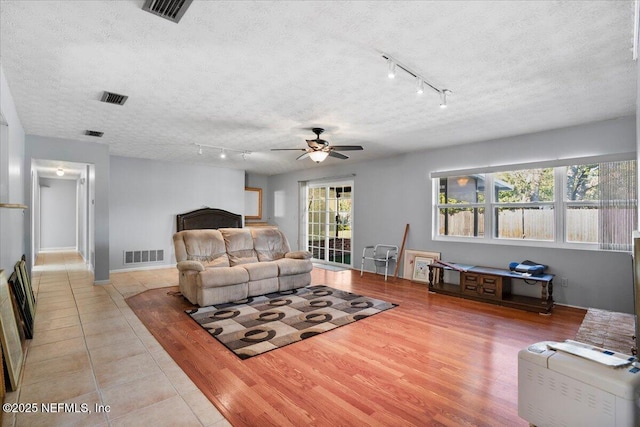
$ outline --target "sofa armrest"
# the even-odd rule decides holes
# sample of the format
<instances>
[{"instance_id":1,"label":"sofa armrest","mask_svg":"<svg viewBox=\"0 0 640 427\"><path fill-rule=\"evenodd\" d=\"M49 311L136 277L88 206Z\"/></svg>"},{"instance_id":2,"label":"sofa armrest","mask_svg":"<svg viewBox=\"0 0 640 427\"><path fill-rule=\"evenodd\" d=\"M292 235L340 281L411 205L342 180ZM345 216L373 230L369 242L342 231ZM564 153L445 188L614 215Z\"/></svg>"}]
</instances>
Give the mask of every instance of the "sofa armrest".
<instances>
[{"instance_id":1,"label":"sofa armrest","mask_svg":"<svg viewBox=\"0 0 640 427\"><path fill-rule=\"evenodd\" d=\"M177 267L179 271L191 270L200 271L205 271L205 268L203 264L198 261L192 260L189 260L185 261L181 261L177 263Z\"/></svg>"},{"instance_id":2,"label":"sofa armrest","mask_svg":"<svg viewBox=\"0 0 640 427\"><path fill-rule=\"evenodd\" d=\"M296 251L292 252L289 252L285 254L285 258L296 259L310 259L312 254L308 251Z\"/></svg>"}]
</instances>

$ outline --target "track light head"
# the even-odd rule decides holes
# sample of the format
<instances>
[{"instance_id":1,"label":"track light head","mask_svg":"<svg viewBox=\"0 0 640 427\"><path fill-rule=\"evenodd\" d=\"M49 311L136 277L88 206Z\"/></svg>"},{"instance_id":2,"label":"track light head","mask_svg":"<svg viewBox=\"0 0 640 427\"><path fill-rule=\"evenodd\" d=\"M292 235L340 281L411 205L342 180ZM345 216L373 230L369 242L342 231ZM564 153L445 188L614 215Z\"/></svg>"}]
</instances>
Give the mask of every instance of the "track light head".
<instances>
[{"instance_id":1,"label":"track light head","mask_svg":"<svg viewBox=\"0 0 640 427\"><path fill-rule=\"evenodd\" d=\"M451 93L451 91L447 89L443 89L441 93L442 100L440 106L441 109L446 109L447 107L447 95Z\"/></svg>"},{"instance_id":2,"label":"track light head","mask_svg":"<svg viewBox=\"0 0 640 427\"><path fill-rule=\"evenodd\" d=\"M417 85L416 90L417 94L422 94L424 91L424 82L420 78L416 78Z\"/></svg>"},{"instance_id":3,"label":"track light head","mask_svg":"<svg viewBox=\"0 0 640 427\"><path fill-rule=\"evenodd\" d=\"M198 153L198 155L202 155L203 153L202 146L199 146Z\"/></svg>"},{"instance_id":4,"label":"track light head","mask_svg":"<svg viewBox=\"0 0 640 427\"><path fill-rule=\"evenodd\" d=\"M225 159L226 157L226 153L224 149L223 148L220 154L220 158L222 159Z\"/></svg>"},{"instance_id":5,"label":"track light head","mask_svg":"<svg viewBox=\"0 0 640 427\"><path fill-rule=\"evenodd\" d=\"M396 66L395 62L390 59L387 59L388 67L388 78L393 79L395 78L396 74Z\"/></svg>"}]
</instances>

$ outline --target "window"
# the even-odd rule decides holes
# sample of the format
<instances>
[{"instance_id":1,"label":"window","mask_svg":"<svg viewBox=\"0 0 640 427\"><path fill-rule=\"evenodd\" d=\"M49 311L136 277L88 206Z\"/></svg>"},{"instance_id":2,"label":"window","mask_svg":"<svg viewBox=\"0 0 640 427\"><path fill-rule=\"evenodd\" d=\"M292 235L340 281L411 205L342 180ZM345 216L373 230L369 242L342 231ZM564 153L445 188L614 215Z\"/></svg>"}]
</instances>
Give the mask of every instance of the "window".
<instances>
[{"instance_id":1,"label":"window","mask_svg":"<svg viewBox=\"0 0 640 427\"><path fill-rule=\"evenodd\" d=\"M599 230L598 223L599 191L598 185L599 181L599 169L598 164L590 164L588 165L571 165L566 168L566 187L565 202L566 210L565 233L567 242L592 243L598 243Z\"/></svg>"},{"instance_id":2,"label":"window","mask_svg":"<svg viewBox=\"0 0 640 427\"><path fill-rule=\"evenodd\" d=\"M438 198L435 204L437 238L473 238L477 240L545 242L563 246L576 246L615 250L630 250L632 230L637 229L637 205L636 160L596 163L581 163L565 166L545 167L464 174L460 173L444 174L433 179L438 186Z\"/></svg>"},{"instance_id":3,"label":"window","mask_svg":"<svg viewBox=\"0 0 640 427\"><path fill-rule=\"evenodd\" d=\"M515 239L553 241L555 237L554 212L554 168L539 168L495 173L493 183L494 193L494 201L492 205L494 222L494 237L501 239Z\"/></svg>"},{"instance_id":4,"label":"window","mask_svg":"<svg viewBox=\"0 0 640 427\"><path fill-rule=\"evenodd\" d=\"M438 206L439 220L439 235L451 236L479 237L484 235L485 189L484 174L469 176L456 176L440 178L439 183L439 202Z\"/></svg>"}]
</instances>

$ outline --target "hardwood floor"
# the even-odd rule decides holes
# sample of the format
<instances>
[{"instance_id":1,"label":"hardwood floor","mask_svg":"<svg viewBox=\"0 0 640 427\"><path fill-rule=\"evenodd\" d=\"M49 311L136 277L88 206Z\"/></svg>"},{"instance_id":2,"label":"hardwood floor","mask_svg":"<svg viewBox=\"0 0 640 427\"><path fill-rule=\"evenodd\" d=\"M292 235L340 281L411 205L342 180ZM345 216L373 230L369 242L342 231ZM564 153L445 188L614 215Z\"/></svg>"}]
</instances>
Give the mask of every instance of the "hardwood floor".
<instances>
[{"instance_id":1,"label":"hardwood floor","mask_svg":"<svg viewBox=\"0 0 640 427\"><path fill-rule=\"evenodd\" d=\"M316 268L312 274L314 284L323 284L396 303L400 306L374 316L291 345L242 361L213 338L182 311L193 306L183 298L168 294L167 288L150 290L126 300L128 304L166 350L233 426L350 426L399 425L476 426L528 426L517 414L517 352L530 344L541 341L574 338L585 314L585 310L559 306L548 316L430 293L424 285L391 278L385 283L383 277L368 273L361 279L357 271L333 272Z\"/></svg>"}]
</instances>

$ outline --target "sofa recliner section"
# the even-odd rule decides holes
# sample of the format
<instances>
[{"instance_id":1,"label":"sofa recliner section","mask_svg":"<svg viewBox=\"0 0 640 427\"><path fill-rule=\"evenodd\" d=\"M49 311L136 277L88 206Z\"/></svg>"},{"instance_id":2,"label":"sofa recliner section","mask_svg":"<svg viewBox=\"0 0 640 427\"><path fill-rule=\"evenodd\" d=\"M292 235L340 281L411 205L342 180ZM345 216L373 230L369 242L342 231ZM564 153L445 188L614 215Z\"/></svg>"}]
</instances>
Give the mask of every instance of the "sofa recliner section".
<instances>
[{"instance_id":1,"label":"sofa recliner section","mask_svg":"<svg viewBox=\"0 0 640 427\"><path fill-rule=\"evenodd\" d=\"M173 237L179 276L180 291L191 303L203 306L226 303L268 293L293 289L306 286L311 283L311 271L313 267L310 253L305 251L291 252L285 235L279 230L272 228L223 228L216 230L186 230L175 233Z\"/></svg>"}]
</instances>

